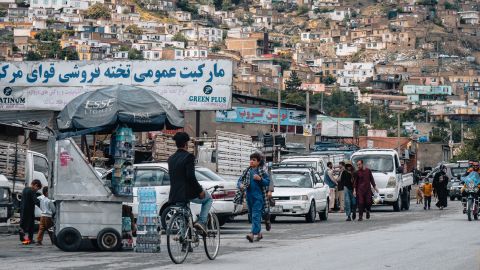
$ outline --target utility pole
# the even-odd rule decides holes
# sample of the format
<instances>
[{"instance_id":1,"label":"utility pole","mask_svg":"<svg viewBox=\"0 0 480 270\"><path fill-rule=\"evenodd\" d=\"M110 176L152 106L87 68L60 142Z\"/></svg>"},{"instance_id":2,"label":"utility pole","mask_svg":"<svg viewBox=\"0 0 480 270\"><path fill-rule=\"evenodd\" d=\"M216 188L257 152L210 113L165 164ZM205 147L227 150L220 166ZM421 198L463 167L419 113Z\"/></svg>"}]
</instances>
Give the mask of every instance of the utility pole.
<instances>
[{"instance_id":1,"label":"utility pole","mask_svg":"<svg viewBox=\"0 0 480 270\"><path fill-rule=\"evenodd\" d=\"M369 125L373 124L372 123L372 114L371 116L372 110L371 105L369 105Z\"/></svg>"},{"instance_id":2,"label":"utility pole","mask_svg":"<svg viewBox=\"0 0 480 270\"><path fill-rule=\"evenodd\" d=\"M323 103L324 99L324 92L321 92L321 112L323 115L324 109Z\"/></svg>"},{"instance_id":3,"label":"utility pole","mask_svg":"<svg viewBox=\"0 0 480 270\"><path fill-rule=\"evenodd\" d=\"M449 124L450 132L450 138L449 142L450 154L450 159L453 159L453 133L451 120Z\"/></svg>"},{"instance_id":4,"label":"utility pole","mask_svg":"<svg viewBox=\"0 0 480 270\"><path fill-rule=\"evenodd\" d=\"M277 95L277 136L282 134L280 132L281 120L281 88L278 88ZM281 156L281 147L274 139L274 143L277 150L277 162L280 162Z\"/></svg>"},{"instance_id":5,"label":"utility pole","mask_svg":"<svg viewBox=\"0 0 480 270\"><path fill-rule=\"evenodd\" d=\"M399 157L401 156L401 152L400 135L400 113L397 113L397 149Z\"/></svg>"},{"instance_id":6,"label":"utility pole","mask_svg":"<svg viewBox=\"0 0 480 270\"><path fill-rule=\"evenodd\" d=\"M310 116L309 111L310 107L309 102L309 91L307 88L306 93L306 125L308 126L310 123ZM310 149L310 136L306 136L306 147L307 153Z\"/></svg>"},{"instance_id":7,"label":"utility pole","mask_svg":"<svg viewBox=\"0 0 480 270\"><path fill-rule=\"evenodd\" d=\"M461 116L461 145L463 148L464 144L464 136L463 121L463 116Z\"/></svg>"}]
</instances>

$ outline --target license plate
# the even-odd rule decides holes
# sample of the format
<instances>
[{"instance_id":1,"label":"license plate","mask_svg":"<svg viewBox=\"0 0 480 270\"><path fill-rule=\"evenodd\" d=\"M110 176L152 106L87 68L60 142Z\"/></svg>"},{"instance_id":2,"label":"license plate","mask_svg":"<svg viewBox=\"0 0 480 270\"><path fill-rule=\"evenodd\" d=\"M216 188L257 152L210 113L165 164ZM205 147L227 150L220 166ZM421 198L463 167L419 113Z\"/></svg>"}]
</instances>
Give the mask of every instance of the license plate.
<instances>
[{"instance_id":1,"label":"license plate","mask_svg":"<svg viewBox=\"0 0 480 270\"><path fill-rule=\"evenodd\" d=\"M272 208L270 209L272 213L282 213L283 211L283 207L281 206L272 206L274 207L270 207Z\"/></svg>"},{"instance_id":2,"label":"license plate","mask_svg":"<svg viewBox=\"0 0 480 270\"><path fill-rule=\"evenodd\" d=\"M0 218L6 218L8 213L7 207L0 207Z\"/></svg>"}]
</instances>

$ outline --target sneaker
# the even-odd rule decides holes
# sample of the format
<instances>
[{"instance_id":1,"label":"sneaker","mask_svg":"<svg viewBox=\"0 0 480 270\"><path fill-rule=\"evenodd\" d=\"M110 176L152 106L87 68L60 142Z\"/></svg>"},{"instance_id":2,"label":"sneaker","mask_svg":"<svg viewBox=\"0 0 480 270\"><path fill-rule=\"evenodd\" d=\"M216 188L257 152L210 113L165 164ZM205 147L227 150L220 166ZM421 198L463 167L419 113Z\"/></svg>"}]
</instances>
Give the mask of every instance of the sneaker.
<instances>
[{"instance_id":1,"label":"sneaker","mask_svg":"<svg viewBox=\"0 0 480 270\"><path fill-rule=\"evenodd\" d=\"M253 236L252 234L248 234L247 236L246 234L246 239L251 243L253 243L253 239L254 241Z\"/></svg>"},{"instance_id":2,"label":"sneaker","mask_svg":"<svg viewBox=\"0 0 480 270\"><path fill-rule=\"evenodd\" d=\"M370 213L368 210L366 213L366 219L370 219Z\"/></svg>"},{"instance_id":3,"label":"sneaker","mask_svg":"<svg viewBox=\"0 0 480 270\"><path fill-rule=\"evenodd\" d=\"M352 220L355 220L356 218L356 212L353 212L352 215Z\"/></svg>"},{"instance_id":4,"label":"sneaker","mask_svg":"<svg viewBox=\"0 0 480 270\"><path fill-rule=\"evenodd\" d=\"M206 226L207 225L200 222L198 222L194 224L194 228L198 230L201 235L206 235L207 233Z\"/></svg>"},{"instance_id":5,"label":"sneaker","mask_svg":"<svg viewBox=\"0 0 480 270\"><path fill-rule=\"evenodd\" d=\"M261 240L262 238L263 240L263 234L259 233L261 234L258 234L256 240L257 242Z\"/></svg>"},{"instance_id":6,"label":"sneaker","mask_svg":"<svg viewBox=\"0 0 480 270\"><path fill-rule=\"evenodd\" d=\"M270 221L266 221L265 227L266 225L266 230L269 231L271 230L271 222Z\"/></svg>"},{"instance_id":7,"label":"sneaker","mask_svg":"<svg viewBox=\"0 0 480 270\"><path fill-rule=\"evenodd\" d=\"M42 246L43 245L41 241L39 241L35 244L38 246Z\"/></svg>"},{"instance_id":8,"label":"sneaker","mask_svg":"<svg viewBox=\"0 0 480 270\"><path fill-rule=\"evenodd\" d=\"M363 221L363 218L360 217L358 220L359 221Z\"/></svg>"},{"instance_id":9,"label":"sneaker","mask_svg":"<svg viewBox=\"0 0 480 270\"><path fill-rule=\"evenodd\" d=\"M424 206L424 210L427 210L426 206L425 208Z\"/></svg>"},{"instance_id":10,"label":"sneaker","mask_svg":"<svg viewBox=\"0 0 480 270\"><path fill-rule=\"evenodd\" d=\"M346 221L351 221L353 220L349 217L351 216L347 217Z\"/></svg>"}]
</instances>

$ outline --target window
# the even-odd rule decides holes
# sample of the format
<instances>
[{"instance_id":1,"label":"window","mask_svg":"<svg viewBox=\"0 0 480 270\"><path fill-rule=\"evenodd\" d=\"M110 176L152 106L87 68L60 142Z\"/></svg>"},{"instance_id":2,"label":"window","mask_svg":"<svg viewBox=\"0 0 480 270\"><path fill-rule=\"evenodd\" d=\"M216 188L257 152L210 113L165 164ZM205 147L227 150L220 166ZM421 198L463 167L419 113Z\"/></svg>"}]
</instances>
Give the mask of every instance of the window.
<instances>
[{"instance_id":1,"label":"window","mask_svg":"<svg viewBox=\"0 0 480 270\"><path fill-rule=\"evenodd\" d=\"M161 169L139 169L135 171L134 180L135 178L135 187L144 187L159 186L163 186L170 185L170 181L168 173Z\"/></svg>"},{"instance_id":2,"label":"window","mask_svg":"<svg viewBox=\"0 0 480 270\"><path fill-rule=\"evenodd\" d=\"M35 156L34 154L33 158L34 164L34 171L39 172L44 174L47 179L48 179L49 173L49 168L48 163L46 159L40 156Z\"/></svg>"}]
</instances>

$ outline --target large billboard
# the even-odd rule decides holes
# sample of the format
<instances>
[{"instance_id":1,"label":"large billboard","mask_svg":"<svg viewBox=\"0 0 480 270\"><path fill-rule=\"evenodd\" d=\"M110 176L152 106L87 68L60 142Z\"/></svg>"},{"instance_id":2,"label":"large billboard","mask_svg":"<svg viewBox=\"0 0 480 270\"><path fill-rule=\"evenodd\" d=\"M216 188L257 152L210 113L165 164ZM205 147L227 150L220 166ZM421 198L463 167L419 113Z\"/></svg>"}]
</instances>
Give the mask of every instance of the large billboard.
<instances>
[{"instance_id":1,"label":"large billboard","mask_svg":"<svg viewBox=\"0 0 480 270\"><path fill-rule=\"evenodd\" d=\"M233 65L231 61L225 60L189 60L181 61L62 61L40 62L0 62L0 110L50 110L59 111L74 98L82 93L117 84L131 85L152 90L169 100L180 110L212 110L227 109L231 107Z\"/></svg>"},{"instance_id":2,"label":"large billboard","mask_svg":"<svg viewBox=\"0 0 480 270\"><path fill-rule=\"evenodd\" d=\"M272 108L260 108L238 107L234 107L230 110L218 110L216 113L216 121L219 122L247 123L262 124L277 124L278 120L278 109ZM306 115L304 111L293 110L287 109L281 109L280 112L281 125L297 126L301 126L306 123Z\"/></svg>"}]
</instances>

